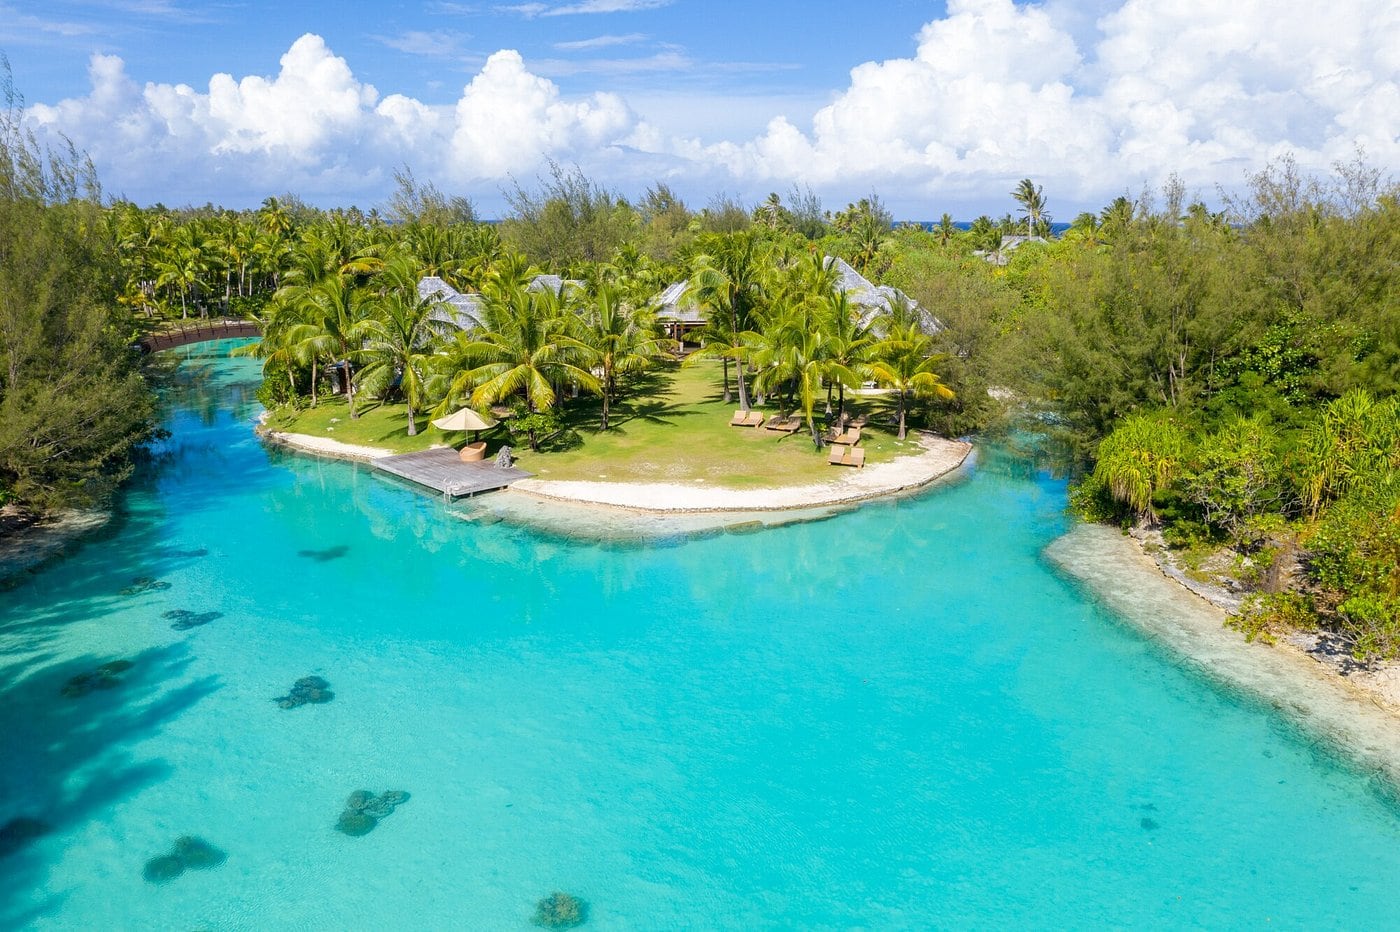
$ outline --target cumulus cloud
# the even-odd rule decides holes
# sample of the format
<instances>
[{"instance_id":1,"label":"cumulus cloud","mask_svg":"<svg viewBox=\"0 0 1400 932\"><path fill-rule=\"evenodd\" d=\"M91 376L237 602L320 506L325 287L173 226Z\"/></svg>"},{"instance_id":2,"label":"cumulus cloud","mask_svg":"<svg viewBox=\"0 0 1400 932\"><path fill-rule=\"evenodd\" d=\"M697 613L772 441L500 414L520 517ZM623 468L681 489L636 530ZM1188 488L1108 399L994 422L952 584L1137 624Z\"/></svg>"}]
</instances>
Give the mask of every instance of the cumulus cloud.
<instances>
[{"instance_id":1,"label":"cumulus cloud","mask_svg":"<svg viewBox=\"0 0 1400 932\"><path fill-rule=\"evenodd\" d=\"M554 83L528 72L518 51L502 51L491 56L456 104L452 170L460 177L503 177L525 165L537 164L542 157L565 151L586 151L607 145L628 133L634 118L617 95L598 94L581 101L564 101Z\"/></svg>"},{"instance_id":2,"label":"cumulus cloud","mask_svg":"<svg viewBox=\"0 0 1400 932\"><path fill-rule=\"evenodd\" d=\"M1362 145L1376 163L1394 168L1400 161L1400 7L1361 0L1343 0L1322 6L1291 0L1238 0L1232 3L1125 0L1087 27L1081 16L1056 16L1056 6L1017 6L1009 0L950 0L946 16L923 27L914 57L862 64L851 71L850 85L803 130L777 116L762 135L746 142L679 142L672 151L697 162L716 159L738 178L801 180L827 187L841 180L915 187L928 192L966 196L1027 174L1046 179L1077 200L1091 200L1162 181L1174 171L1199 188L1238 182L1246 169L1289 151L1305 165L1325 167Z\"/></svg>"},{"instance_id":3,"label":"cumulus cloud","mask_svg":"<svg viewBox=\"0 0 1400 932\"><path fill-rule=\"evenodd\" d=\"M88 95L30 109L34 122L60 129L90 151L113 189L204 199L293 189L323 200L376 199L387 191L391 169L404 162L452 189L489 194L508 176L527 176L548 158L578 163L607 184L623 185L662 177L701 198L717 188L760 194L797 180L841 200L878 188L895 205L967 205L997 213L1016 179L1029 176L1046 185L1058 212L1068 204L1098 207L1117 194L1158 184L1174 171L1207 196L1217 183L1233 184L1274 156L1291 151L1305 167L1324 168L1363 147L1374 164L1391 171L1400 168L1400 6L1367 0L1336 0L1322 7L1296 0L1050 0L1039 6L1003 0L949 0L946 13L920 30L910 56L858 64L840 89L807 120L776 112L756 136L733 129L740 102L709 91L685 104L684 91L672 93L651 121L615 93L566 95L544 75L679 69L693 65L683 54L617 62L535 62L507 50L492 54L451 105L433 106L397 93L382 97L315 35L302 36L283 56L276 76L213 76L206 89L132 81L119 58L94 56ZM531 6L535 15L616 11L654 6L654 0L582 0ZM626 44L632 35L565 44L575 50Z\"/></svg>"},{"instance_id":4,"label":"cumulus cloud","mask_svg":"<svg viewBox=\"0 0 1400 932\"><path fill-rule=\"evenodd\" d=\"M344 59L333 54L320 37L309 34L299 38L282 58L275 77L214 74L204 91L183 84L135 83L117 56L94 55L89 70L91 89L87 96L29 108L28 116L35 124L64 132L92 154L113 189L137 193L153 187L157 197L200 200L291 189L310 196L378 197L394 167L407 162L424 174L464 186L502 181L513 173L529 172L549 158L586 160L634 133L638 121L619 97L607 93L566 100L554 83L529 72L517 51L497 51L464 89L455 106L433 106L397 93L381 98L376 88L357 79Z\"/></svg>"}]
</instances>

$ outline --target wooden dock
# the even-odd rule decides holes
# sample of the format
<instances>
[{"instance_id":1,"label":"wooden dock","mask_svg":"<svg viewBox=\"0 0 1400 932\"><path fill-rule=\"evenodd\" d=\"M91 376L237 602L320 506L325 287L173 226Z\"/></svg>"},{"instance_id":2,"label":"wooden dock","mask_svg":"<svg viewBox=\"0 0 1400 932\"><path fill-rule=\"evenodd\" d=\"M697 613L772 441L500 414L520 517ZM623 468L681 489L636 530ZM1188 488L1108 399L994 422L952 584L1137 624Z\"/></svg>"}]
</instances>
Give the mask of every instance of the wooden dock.
<instances>
[{"instance_id":1,"label":"wooden dock","mask_svg":"<svg viewBox=\"0 0 1400 932\"><path fill-rule=\"evenodd\" d=\"M503 488L520 479L529 478L532 474L513 467L502 467L489 460L462 463L456 450L451 448L439 448L424 451L381 458L371 461L375 468L455 498Z\"/></svg>"}]
</instances>

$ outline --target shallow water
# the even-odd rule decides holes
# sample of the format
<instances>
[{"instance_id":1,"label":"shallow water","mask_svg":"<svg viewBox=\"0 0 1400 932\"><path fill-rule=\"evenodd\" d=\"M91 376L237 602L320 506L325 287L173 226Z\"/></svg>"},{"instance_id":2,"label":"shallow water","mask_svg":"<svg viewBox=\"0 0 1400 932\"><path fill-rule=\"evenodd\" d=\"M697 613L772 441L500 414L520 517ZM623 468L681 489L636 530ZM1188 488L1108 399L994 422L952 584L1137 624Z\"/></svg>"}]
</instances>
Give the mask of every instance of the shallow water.
<instances>
[{"instance_id":1,"label":"shallow water","mask_svg":"<svg viewBox=\"0 0 1400 932\"><path fill-rule=\"evenodd\" d=\"M906 928L1015 926L1371 927L1400 917L1400 813L1370 775L1330 757L1266 707L1211 684L1087 598L1041 557L1064 527L1064 487L992 452L962 483L815 522L645 546L600 544L462 516L361 466L268 450L251 435L256 364L222 358L226 344L193 346L172 397L171 439L105 534L0 595L0 823L25 815L51 828L0 858L0 928L528 928L537 899L561 889L589 902L589 928ZM157 886L142 879L143 865L192 834L228 853L225 863ZM405 789L413 796L363 838L333 830L348 793ZM69 678L121 657L135 662L114 687L64 698ZM334 701L282 710L273 700L310 673L328 679ZM206 622L175 631L182 609Z\"/></svg>"}]
</instances>

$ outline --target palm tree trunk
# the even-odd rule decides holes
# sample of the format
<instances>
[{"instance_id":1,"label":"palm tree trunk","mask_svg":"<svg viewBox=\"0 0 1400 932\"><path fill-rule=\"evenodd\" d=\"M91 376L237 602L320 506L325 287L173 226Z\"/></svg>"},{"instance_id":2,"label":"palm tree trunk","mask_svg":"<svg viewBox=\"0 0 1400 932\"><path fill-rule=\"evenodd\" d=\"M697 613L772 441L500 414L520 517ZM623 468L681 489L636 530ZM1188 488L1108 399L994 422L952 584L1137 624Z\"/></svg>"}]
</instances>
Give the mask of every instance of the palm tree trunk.
<instances>
[{"instance_id":1,"label":"palm tree trunk","mask_svg":"<svg viewBox=\"0 0 1400 932\"><path fill-rule=\"evenodd\" d=\"M738 391L740 409L746 413L750 410L750 404L747 392L746 382L744 374L744 365L741 361L736 361L736 376Z\"/></svg>"},{"instance_id":2,"label":"palm tree trunk","mask_svg":"<svg viewBox=\"0 0 1400 932\"><path fill-rule=\"evenodd\" d=\"M726 406L732 402L732 397L730 388L729 371L729 360L727 356L722 358L723 376L723 402Z\"/></svg>"},{"instance_id":3,"label":"palm tree trunk","mask_svg":"<svg viewBox=\"0 0 1400 932\"><path fill-rule=\"evenodd\" d=\"M319 362L314 356L311 363L311 407L316 408L318 399L317 381Z\"/></svg>"},{"instance_id":4,"label":"palm tree trunk","mask_svg":"<svg viewBox=\"0 0 1400 932\"><path fill-rule=\"evenodd\" d=\"M903 441L906 437L906 396L905 391L901 389L899 395L899 422L898 439Z\"/></svg>"},{"instance_id":5,"label":"palm tree trunk","mask_svg":"<svg viewBox=\"0 0 1400 932\"><path fill-rule=\"evenodd\" d=\"M406 404L408 421L407 436L416 436L417 432L416 419L413 404L406 398Z\"/></svg>"},{"instance_id":6,"label":"palm tree trunk","mask_svg":"<svg viewBox=\"0 0 1400 932\"><path fill-rule=\"evenodd\" d=\"M346 390L349 409L349 416L353 419L358 419L358 414L355 409L355 393L353 383L353 371L351 363L348 358L344 360L344 367L346 383Z\"/></svg>"}]
</instances>

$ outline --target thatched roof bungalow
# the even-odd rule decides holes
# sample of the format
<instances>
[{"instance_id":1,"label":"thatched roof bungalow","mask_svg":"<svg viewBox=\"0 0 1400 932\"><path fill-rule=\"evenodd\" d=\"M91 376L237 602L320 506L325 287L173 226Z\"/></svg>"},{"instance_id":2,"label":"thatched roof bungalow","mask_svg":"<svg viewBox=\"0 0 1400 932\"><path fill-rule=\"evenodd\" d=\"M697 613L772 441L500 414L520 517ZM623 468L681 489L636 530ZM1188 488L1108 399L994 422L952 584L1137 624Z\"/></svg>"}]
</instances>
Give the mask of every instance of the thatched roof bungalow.
<instances>
[{"instance_id":1,"label":"thatched roof bungalow","mask_svg":"<svg viewBox=\"0 0 1400 932\"><path fill-rule=\"evenodd\" d=\"M428 276L419 281L417 288L420 299L438 302L428 317L439 331L445 331L450 328L465 330L480 326L484 309L483 299L477 294L462 294L438 276Z\"/></svg>"},{"instance_id":2,"label":"thatched roof bungalow","mask_svg":"<svg viewBox=\"0 0 1400 932\"><path fill-rule=\"evenodd\" d=\"M896 307L905 306L918 315L925 329L932 333L942 329L942 324L914 300L898 289L884 285L876 286L841 258L828 256L824 261L827 268L837 272L836 289L847 296L850 302L859 311L859 321L862 327L870 327L878 317L893 312ZM680 340L685 334L704 326L705 318L701 309L686 299L685 291L689 281L680 281L671 285L652 299L659 321L665 324L673 337Z\"/></svg>"}]
</instances>

